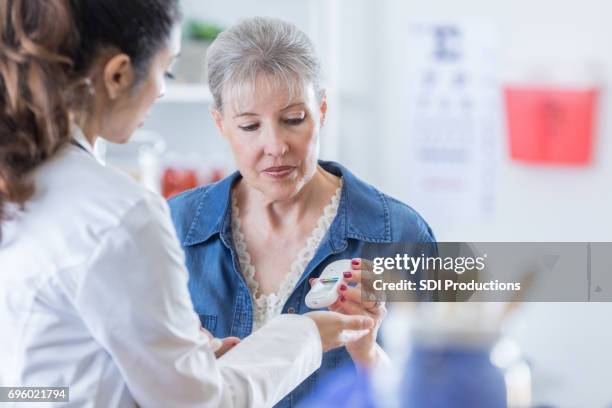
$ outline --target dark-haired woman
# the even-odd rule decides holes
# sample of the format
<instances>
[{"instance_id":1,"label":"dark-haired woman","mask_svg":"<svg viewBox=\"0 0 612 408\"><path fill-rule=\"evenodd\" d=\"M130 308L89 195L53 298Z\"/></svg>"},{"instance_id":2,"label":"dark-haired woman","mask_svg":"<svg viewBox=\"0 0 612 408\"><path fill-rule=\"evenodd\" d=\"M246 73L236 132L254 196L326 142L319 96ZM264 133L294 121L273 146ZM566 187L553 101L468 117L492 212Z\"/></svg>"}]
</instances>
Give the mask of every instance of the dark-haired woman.
<instances>
[{"instance_id":1,"label":"dark-haired woman","mask_svg":"<svg viewBox=\"0 0 612 408\"><path fill-rule=\"evenodd\" d=\"M328 312L299 316L280 316L217 360L209 337L200 330L200 322L189 299L183 255L162 199L143 190L129 179L102 166L92 155L97 137L113 142L124 143L143 121L151 105L164 91L164 79L179 51L180 38L178 0L3 0L0 4L0 286L0 386L70 386L70 405L93 407L271 406L319 367L322 351L342 345L343 329L371 328L372 320Z\"/></svg>"}]
</instances>

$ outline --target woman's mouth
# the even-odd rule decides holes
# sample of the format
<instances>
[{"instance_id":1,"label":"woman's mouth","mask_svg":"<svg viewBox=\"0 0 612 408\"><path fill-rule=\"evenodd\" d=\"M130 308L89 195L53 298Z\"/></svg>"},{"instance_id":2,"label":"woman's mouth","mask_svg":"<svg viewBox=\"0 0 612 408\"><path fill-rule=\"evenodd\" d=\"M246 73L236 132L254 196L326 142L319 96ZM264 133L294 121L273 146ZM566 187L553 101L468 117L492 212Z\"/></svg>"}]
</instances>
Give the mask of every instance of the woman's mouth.
<instances>
[{"instance_id":1,"label":"woman's mouth","mask_svg":"<svg viewBox=\"0 0 612 408\"><path fill-rule=\"evenodd\" d=\"M297 168L294 166L274 166L276 167L271 167L264 170L263 169L263 173L275 179L281 179L286 177L290 175Z\"/></svg>"}]
</instances>

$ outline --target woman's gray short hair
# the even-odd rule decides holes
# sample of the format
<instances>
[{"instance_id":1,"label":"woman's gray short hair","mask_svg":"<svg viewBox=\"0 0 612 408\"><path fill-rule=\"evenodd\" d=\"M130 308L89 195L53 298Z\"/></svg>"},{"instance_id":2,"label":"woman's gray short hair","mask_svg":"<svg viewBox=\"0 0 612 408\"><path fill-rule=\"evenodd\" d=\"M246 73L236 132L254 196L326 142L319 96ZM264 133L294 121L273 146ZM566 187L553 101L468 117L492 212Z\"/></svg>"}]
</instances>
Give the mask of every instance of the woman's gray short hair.
<instances>
[{"instance_id":1,"label":"woman's gray short hair","mask_svg":"<svg viewBox=\"0 0 612 408\"><path fill-rule=\"evenodd\" d=\"M223 106L222 95L227 91L242 92L245 86L254 89L258 75L263 74L268 76L278 85L286 85L291 97L304 90L304 85L312 84L319 99L324 95L321 86L321 66L313 45L307 35L293 24L275 18L263 17L255 17L243 20L221 33L207 50L206 59L208 82L216 108L221 110Z\"/></svg>"}]
</instances>

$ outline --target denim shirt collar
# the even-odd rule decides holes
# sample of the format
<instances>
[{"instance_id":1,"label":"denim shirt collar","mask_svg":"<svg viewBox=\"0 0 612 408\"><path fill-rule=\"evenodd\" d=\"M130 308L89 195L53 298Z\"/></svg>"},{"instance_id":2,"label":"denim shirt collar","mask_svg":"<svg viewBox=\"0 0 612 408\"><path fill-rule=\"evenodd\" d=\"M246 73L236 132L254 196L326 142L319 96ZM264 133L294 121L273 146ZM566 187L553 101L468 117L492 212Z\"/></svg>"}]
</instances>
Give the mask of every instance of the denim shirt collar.
<instances>
[{"instance_id":1,"label":"denim shirt collar","mask_svg":"<svg viewBox=\"0 0 612 408\"><path fill-rule=\"evenodd\" d=\"M329 161L319 161L319 165L329 172L343 178L343 186L337 215L329 230L329 243L333 252L339 252L345 249L349 238L370 242L391 242L390 217L386 200L382 193L360 180L344 167L337 163ZM210 239L213 235L218 234L225 245L229 248L232 241L231 234L231 187L242 177L238 171L203 190L197 210L182 245L187 246L196 245ZM206 221L201 220L202 216L206 216ZM380 222L381 218L385 221Z\"/></svg>"}]
</instances>

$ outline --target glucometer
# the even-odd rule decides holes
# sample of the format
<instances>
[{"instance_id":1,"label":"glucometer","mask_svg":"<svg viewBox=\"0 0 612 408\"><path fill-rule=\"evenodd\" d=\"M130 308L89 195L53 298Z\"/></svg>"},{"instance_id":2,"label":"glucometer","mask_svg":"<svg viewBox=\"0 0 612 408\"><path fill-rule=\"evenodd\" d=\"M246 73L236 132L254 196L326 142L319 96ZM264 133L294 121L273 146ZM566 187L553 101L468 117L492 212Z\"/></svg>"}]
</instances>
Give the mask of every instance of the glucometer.
<instances>
[{"instance_id":1,"label":"glucometer","mask_svg":"<svg viewBox=\"0 0 612 408\"><path fill-rule=\"evenodd\" d=\"M333 262L326 267L321 274L306 296L305 301L306 305L312 309L318 309L328 307L334 303L338 298L338 288L343 281L343 272L352 270L350 258Z\"/></svg>"}]
</instances>

